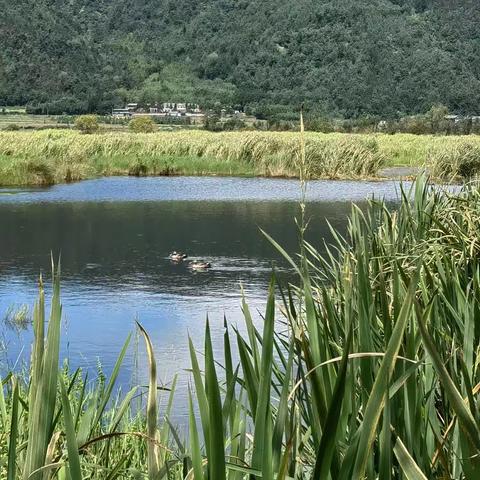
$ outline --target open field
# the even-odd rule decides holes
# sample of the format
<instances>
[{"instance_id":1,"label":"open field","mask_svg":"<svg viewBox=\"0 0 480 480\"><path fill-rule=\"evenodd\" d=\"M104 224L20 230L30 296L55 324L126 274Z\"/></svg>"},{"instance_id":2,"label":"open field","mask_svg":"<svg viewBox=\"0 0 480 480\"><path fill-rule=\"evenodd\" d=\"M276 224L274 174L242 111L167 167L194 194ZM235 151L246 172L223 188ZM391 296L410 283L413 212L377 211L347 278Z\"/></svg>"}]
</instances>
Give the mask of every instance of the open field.
<instances>
[{"instance_id":1,"label":"open field","mask_svg":"<svg viewBox=\"0 0 480 480\"><path fill-rule=\"evenodd\" d=\"M0 131L36 130L55 129L69 129L74 127L75 118L79 116L69 115L42 115L28 114L19 110L12 112L11 114L9 109L6 113L0 113ZM115 132L121 131L125 132L128 131L128 122L116 121L104 121L109 117L98 117L100 126L102 131ZM199 128L194 126L170 124L157 124L158 131L169 131L181 129Z\"/></svg>"},{"instance_id":2,"label":"open field","mask_svg":"<svg viewBox=\"0 0 480 480\"><path fill-rule=\"evenodd\" d=\"M295 288L282 287L281 293L272 278L262 329L255 328L246 301L243 306L246 327L244 335L225 326L223 353L214 358L208 322L203 349L196 338L190 341L191 383L188 432L185 436L167 419L175 394L175 379L167 385L170 392L159 391L157 380L157 359L147 332L138 327L148 357L149 383L117 396L115 382L126 352L128 339L109 380L87 378L79 371L72 373L58 367L62 316L59 273L54 273L50 319L46 323L43 282L33 315L35 336L29 373L9 372L0 381L0 477L8 479L69 479L230 480L406 479L417 480L448 478L476 480L480 466L479 372L480 236L480 193L472 188L452 197L430 189L422 177L394 212L382 203L370 202L365 212L353 209L347 237L337 236L330 255L321 256L311 245L302 242L300 258L284 256L298 274ZM170 398L159 412L158 396Z\"/></svg>"},{"instance_id":3,"label":"open field","mask_svg":"<svg viewBox=\"0 0 480 480\"><path fill-rule=\"evenodd\" d=\"M7 113L3 114L0 114L0 130L11 129L37 129L60 126L56 117L44 115L35 115L23 113Z\"/></svg>"},{"instance_id":4,"label":"open field","mask_svg":"<svg viewBox=\"0 0 480 480\"><path fill-rule=\"evenodd\" d=\"M139 134L127 132L109 132L87 135L71 130L46 130L40 131L0 132L0 185L50 184L65 182L106 175L246 175L295 177L298 173L298 160L300 153L299 134L292 132L230 132L214 133L198 130ZM427 166L434 176L441 178L469 177L480 172L480 136L419 136L404 134L393 135L377 134L371 135L305 133L307 173L310 178L346 178L357 179L374 178L382 167L399 165L420 167Z\"/></svg>"}]
</instances>

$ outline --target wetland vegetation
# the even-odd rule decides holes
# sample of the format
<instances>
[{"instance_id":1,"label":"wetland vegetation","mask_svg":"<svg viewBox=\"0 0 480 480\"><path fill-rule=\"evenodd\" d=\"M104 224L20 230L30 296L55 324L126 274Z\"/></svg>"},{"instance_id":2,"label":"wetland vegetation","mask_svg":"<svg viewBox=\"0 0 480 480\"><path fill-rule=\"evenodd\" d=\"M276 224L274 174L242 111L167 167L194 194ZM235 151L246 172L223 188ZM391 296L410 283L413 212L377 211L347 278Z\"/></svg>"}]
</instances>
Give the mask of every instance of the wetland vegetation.
<instances>
[{"instance_id":1,"label":"wetland vegetation","mask_svg":"<svg viewBox=\"0 0 480 480\"><path fill-rule=\"evenodd\" d=\"M214 133L203 131L189 131L145 133L109 132L88 135L68 130L48 130L27 132L0 132L0 185L47 185L109 175L224 175L290 177L298 177L298 161L300 150L297 133L291 132L230 132ZM421 136L405 134L390 135L382 134L325 134L309 132L305 134L307 171L310 178L349 179L375 178L383 167L391 166L426 167L434 177L449 180L456 178L469 178L480 172L480 136Z\"/></svg>"},{"instance_id":2,"label":"wetland vegetation","mask_svg":"<svg viewBox=\"0 0 480 480\"><path fill-rule=\"evenodd\" d=\"M480 467L479 371L480 239L480 195L475 185L453 195L430 187L422 177L394 210L381 202L371 201L365 211L353 207L346 236L338 235L323 255L313 245L302 241L299 257L291 257L272 239L298 277L292 286L278 283L272 278L262 327L255 328L246 300L243 305L245 335L225 323L223 355L214 357L208 321L203 348L190 341L191 383L188 435L184 436L168 418L175 391L175 379L159 390L154 351L147 332L139 326L148 354L150 374L149 387L136 386L119 396L114 384L126 351L122 349L110 379L87 380L83 373L58 367L61 313L60 272L54 272L50 317L46 322L43 284L33 311L34 337L30 373L11 372L3 378L0 393L0 445L2 478L95 478L204 479L402 479L453 478L474 480ZM165 407L158 411L158 393L169 397ZM146 389L140 408L138 394Z\"/></svg>"},{"instance_id":3,"label":"wetland vegetation","mask_svg":"<svg viewBox=\"0 0 480 480\"><path fill-rule=\"evenodd\" d=\"M40 1L3 2L0 20L0 252L0 395L0 478L8 480L478 480L480 469L480 86L479 1L397 0L262 0L154 0ZM189 263L167 255L174 250L188 253ZM62 268L45 253L53 250L62 254ZM393 178L408 178L401 188Z\"/></svg>"}]
</instances>

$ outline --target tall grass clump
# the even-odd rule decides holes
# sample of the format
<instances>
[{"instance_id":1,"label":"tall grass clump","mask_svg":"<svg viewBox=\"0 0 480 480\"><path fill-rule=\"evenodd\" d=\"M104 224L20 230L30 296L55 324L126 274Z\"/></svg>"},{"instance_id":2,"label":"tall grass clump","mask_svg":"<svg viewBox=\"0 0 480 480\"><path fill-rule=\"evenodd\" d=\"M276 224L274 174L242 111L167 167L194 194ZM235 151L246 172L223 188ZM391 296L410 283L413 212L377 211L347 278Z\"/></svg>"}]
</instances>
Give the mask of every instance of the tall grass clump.
<instances>
[{"instance_id":1,"label":"tall grass clump","mask_svg":"<svg viewBox=\"0 0 480 480\"><path fill-rule=\"evenodd\" d=\"M321 144L312 142L306 145L306 158L308 166L309 176L312 178L342 178L347 177L366 178L370 178L375 176L379 170L385 163L385 157L380 153L377 141L373 138L361 138L353 136L336 139L328 139Z\"/></svg>"},{"instance_id":2,"label":"tall grass clump","mask_svg":"<svg viewBox=\"0 0 480 480\"><path fill-rule=\"evenodd\" d=\"M30 326L32 322L28 305L24 304L18 307L14 305L10 306L5 313L4 320L4 324L10 328L18 331L25 330Z\"/></svg>"},{"instance_id":3,"label":"tall grass clump","mask_svg":"<svg viewBox=\"0 0 480 480\"><path fill-rule=\"evenodd\" d=\"M460 142L449 145L445 148L435 150L430 153L427 159L427 164L430 166L432 174L437 177L449 180L458 180L459 178L468 179L480 175L480 145L467 142Z\"/></svg>"},{"instance_id":4,"label":"tall grass clump","mask_svg":"<svg viewBox=\"0 0 480 480\"><path fill-rule=\"evenodd\" d=\"M58 366L59 322L61 317L59 273L55 273L51 317L46 331L43 287L33 314L35 335L29 379L13 373L3 378L0 393L0 420L5 434L0 436L1 478L125 478L219 480L291 479L374 480L477 479L480 468L480 323L480 192L473 185L454 195L432 188L422 176L410 190L402 192L400 204L391 210L386 204L371 200L365 210L353 207L346 236L333 232L334 241L323 255L303 238L299 256L289 256L274 239L270 239L299 277L295 285L279 285L273 275L261 322L255 322L245 298L242 303L246 333L225 323L222 352L214 352L208 321L203 348L190 339L191 377L188 435L182 439L170 421L159 420L157 373L154 348L147 332L139 326L147 351L150 372L146 403L137 416L129 405L142 387L137 387L120 397L113 394L115 380L127 347L122 350L110 381L90 386L80 371L70 374ZM308 220L308 209L299 223L302 232Z\"/></svg>"},{"instance_id":5,"label":"tall grass clump","mask_svg":"<svg viewBox=\"0 0 480 480\"><path fill-rule=\"evenodd\" d=\"M422 178L410 192L404 192L399 208L391 211L382 203L371 202L365 212L353 208L346 239L334 233L337 241L321 256L313 246L305 243L299 260L289 256L271 239L300 277L299 286L279 289L280 301L275 301L275 281L271 286L262 328L256 329L245 302L243 306L248 335L233 334L241 363L235 367L230 356L232 341L226 329L223 366L220 370L212 352L208 325L206 335L204 381L192 346L192 365L204 437L207 466L195 478L228 478L238 474L238 478L379 479L476 478L480 467L479 371L480 239L480 193L473 188L455 196L432 190ZM219 373L225 374L226 381L217 388ZM284 316L276 319L279 308ZM196 424L191 412L191 426Z\"/></svg>"}]
</instances>

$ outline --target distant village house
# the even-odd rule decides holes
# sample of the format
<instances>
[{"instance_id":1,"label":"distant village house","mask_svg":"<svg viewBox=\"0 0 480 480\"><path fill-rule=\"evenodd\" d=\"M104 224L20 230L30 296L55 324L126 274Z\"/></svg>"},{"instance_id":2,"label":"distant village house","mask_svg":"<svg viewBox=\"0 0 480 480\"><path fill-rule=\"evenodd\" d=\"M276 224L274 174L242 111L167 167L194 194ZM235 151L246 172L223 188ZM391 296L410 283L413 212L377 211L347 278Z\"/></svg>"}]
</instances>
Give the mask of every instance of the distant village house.
<instances>
[{"instance_id":1,"label":"distant village house","mask_svg":"<svg viewBox=\"0 0 480 480\"><path fill-rule=\"evenodd\" d=\"M198 104L190 103L184 103L167 102L159 104L147 105L145 109L139 108L138 103L128 103L124 108L114 109L112 112L112 116L119 119L132 118L138 116L149 116L153 118L164 119L185 119L185 121L191 124L203 124L205 121L206 114L201 110Z\"/></svg>"},{"instance_id":2,"label":"distant village house","mask_svg":"<svg viewBox=\"0 0 480 480\"><path fill-rule=\"evenodd\" d=\"M179 122L191 125L205 125L208 116L215 114L214 112L202 110L198 104L185 102L181 103L173 102L166 102L162 103L148 104L143 108L136 103L128 103L125 107L112 110L112 117L119 119L130 119L134 117L144 116L148 116L154 119L158 119L160 123L162 119L169 121ZM240 110L228 111L225 107L220 111L220 123L224 123L232 120L238 120L247 126L252 126L261 122L254 116L248 115Z\"/></svg>"}]
</instances>

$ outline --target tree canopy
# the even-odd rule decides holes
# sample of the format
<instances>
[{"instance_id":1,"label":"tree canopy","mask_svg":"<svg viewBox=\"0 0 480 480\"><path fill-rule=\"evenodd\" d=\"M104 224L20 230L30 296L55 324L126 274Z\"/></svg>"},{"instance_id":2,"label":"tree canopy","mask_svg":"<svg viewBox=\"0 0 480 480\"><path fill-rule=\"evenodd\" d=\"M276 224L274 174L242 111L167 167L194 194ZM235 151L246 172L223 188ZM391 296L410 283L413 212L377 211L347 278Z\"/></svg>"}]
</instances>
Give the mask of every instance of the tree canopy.
<instances>
[{"instance_id":1,"label":"tree canopy","mask_svg":"<svg viewBox=\"0 0 480 480\"><path fill-rule=\"evenodd\" d=\"M216 104L238 106L258 114L292 116L301 103L317 115L351 118L372 115L391 117L428 111L434 104L443 104L455 113L480 114L480 2L476 0L289 0L18 0L0 0L0 104L28 104L33 109L50 113L105 112L127 100L141 102L184 101L209 106Z\"/></svg>"}]
</instances>

